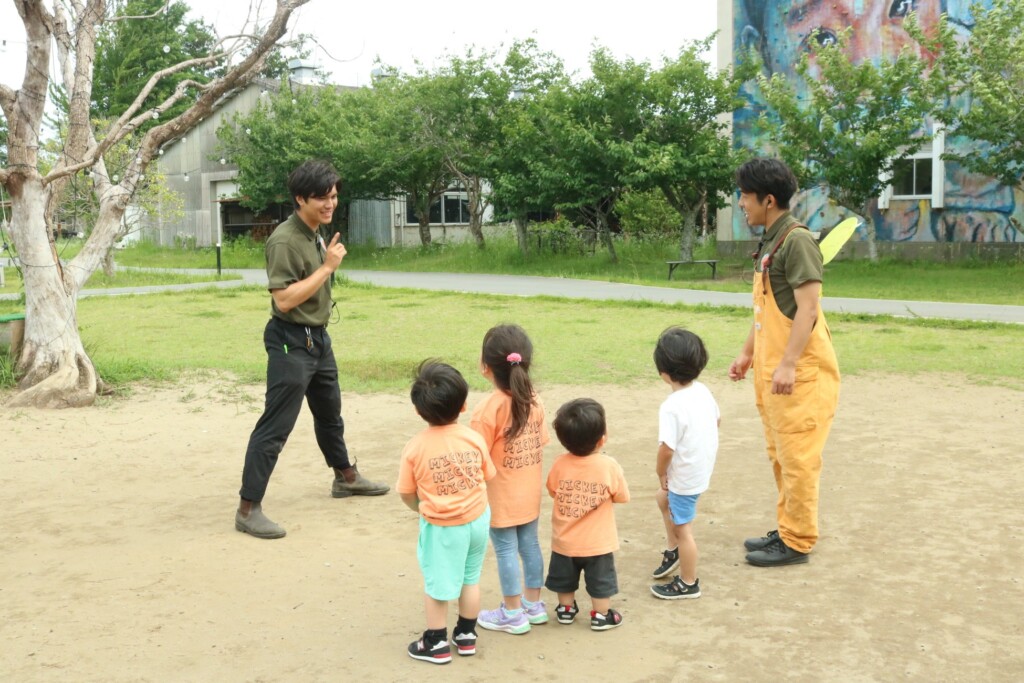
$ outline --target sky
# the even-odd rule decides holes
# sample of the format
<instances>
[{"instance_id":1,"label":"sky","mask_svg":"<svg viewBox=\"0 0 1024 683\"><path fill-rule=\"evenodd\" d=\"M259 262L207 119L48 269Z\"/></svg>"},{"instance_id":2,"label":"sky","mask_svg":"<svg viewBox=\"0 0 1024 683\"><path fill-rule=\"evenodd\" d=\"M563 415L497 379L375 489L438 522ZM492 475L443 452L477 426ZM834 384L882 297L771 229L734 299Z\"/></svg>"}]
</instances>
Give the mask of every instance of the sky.
<instances>
[{"instance_id":1,"label":"sky","mask_svg":"<svg viewBox=\"0 0 1024 683\"><path fill-rule=\"evenodd\" d=\"M433 3L417 0L342 2L338 0L312 0L297 11L289 25L290 33L312 33L319 45L311 58L329 74L328 81L342 85L368 85L375 58L406 71L413 71L417 60L430 69L447 52L462 56L470 46L494 51L516 39L535 38L542 49L558 54L570 72L586 77L588 56L595 44L606 47L618 58L630 57L659 65L663 56L673 56L688 40L703 39L716 30L717 3L710 0L613 0L592 0L586 3L567 0L521 0L504 4L486 0L461 3ZM24 68L25 35L13 2L0 0L0 82L16 89L20 86ZM194 8L191 15L213 24L221 35L235 33L242 27L250 7L249 0L185 0ZM274 0L262 0L264 18L272 15Z\"/></svg>"}]
</instances>

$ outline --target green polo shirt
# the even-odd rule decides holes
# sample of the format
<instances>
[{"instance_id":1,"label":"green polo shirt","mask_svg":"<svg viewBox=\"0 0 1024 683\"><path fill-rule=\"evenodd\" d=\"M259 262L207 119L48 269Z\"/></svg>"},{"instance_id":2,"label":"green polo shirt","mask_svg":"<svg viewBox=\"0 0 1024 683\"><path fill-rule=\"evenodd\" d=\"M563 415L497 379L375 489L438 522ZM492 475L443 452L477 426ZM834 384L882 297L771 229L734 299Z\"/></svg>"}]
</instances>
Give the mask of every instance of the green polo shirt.
<instances>
[{"instance_id":1,"label":"green polo shirt","mask_svg":"<svg viewBox=\"0 0 1024 683\"><path fill-rule=\"evenodd\" d=\"M803 284L810 281L823 282L823 258L814 236L807 229L797 229L791 232L772 259L769 275L773 295L780 310L792 320L795 316L797 307L793 290ZM761 272L761 258L771 253L780 239L795 225L801 224L787 211L775 221L766 231L761 256L756 265L757 272Z\"/></svg>"},{"instance_id":2,"label":"green polo shirt","mask_svg":"<svg viewBox=\"0 0 1024 683\"><path fill-rule=\"evenodd\" d=\"M311 230L294 212L287 220L277 226L266 242L265 249L266 266L268 278L268 290L283 289L296 282L307 278L323 264L323 257L317 246L318 231ZM327 324L331 310L331 287L329 277L320 288L307 300L286 313L279 311L272 298L272 316L291 323L310 326L321 326Z\"/></svg>"}]
</instances>

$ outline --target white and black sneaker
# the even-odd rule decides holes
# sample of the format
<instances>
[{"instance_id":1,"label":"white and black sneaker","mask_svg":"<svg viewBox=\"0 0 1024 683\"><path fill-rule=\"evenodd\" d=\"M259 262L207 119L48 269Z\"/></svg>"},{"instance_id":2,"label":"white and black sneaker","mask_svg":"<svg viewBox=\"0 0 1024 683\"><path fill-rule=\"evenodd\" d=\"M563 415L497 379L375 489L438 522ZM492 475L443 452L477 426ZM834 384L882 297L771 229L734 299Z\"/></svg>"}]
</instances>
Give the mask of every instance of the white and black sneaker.
<instances>
[{"instance_id":1,"label":"white and black sneaker","mask_svg":"<svg viewBox=\"0 0 1024 683\"><path fill-rule=\"evenodd\" d=\"M447 639L432 642L425 633L420 639L411 643L408 648L408 653L410 657L435 664L446 664L451 662L451 651Z\"/></svg>"},{"instance_id":2,"label":"white and black sneaker","mask_svg":"<svg viewBox=\"0 0 1024 683\"><path fill-rule=\"evenodd\" d=\"M467 632L463 633L454 633L451 643L456 649L456 652L461 656L470 656L476 654L476 650L477 634L473 632Z\"/></svg>"},{"instance_id":3,"label":"white and black sneaker","mask_svg":"<svg viewBox=\"0 0 1024 683\"><path fill-rule=\"evenodd\" d=\"M677 575L671 583L651 586L651 591L654 596L660 599L672 600L679 599L689 599L698 598L702 595L699 586L699 579L695 580L694 584L688 585Z\"/></svg>"},{"instance_id":4,"label":"white and black sneaker","mask_svg":"<svg viewBox=\"0 0 1024 683\"><path fill-rule=\"evenodd\" d=\"M679 563L679 551L677 547L676 549L663 551L663 559L661 563L652 573L652 578L663 578L668 575L678 567Z\"/></svg>"}]
</instances>

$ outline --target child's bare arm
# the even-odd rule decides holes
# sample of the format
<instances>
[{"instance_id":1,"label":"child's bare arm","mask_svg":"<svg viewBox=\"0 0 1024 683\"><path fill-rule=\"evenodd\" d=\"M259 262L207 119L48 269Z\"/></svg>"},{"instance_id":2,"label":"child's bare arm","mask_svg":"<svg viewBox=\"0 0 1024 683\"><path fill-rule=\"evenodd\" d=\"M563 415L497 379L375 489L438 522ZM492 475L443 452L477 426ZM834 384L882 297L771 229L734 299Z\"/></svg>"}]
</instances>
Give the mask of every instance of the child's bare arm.
<instances>
[{"instance_id":1,"label":"child's bare arm","mask_svg":"<svg viewBox=\"0 0 1024 683\"><path fill-rule=\"evenodd\" d=\"M400 497L405 505L415 512L418 512L419 500L416 493L400 493Z\"/></svg>"},{"instance_id":2,"label":"child's bare arm","mask_svg":"<svg viewBox=\"0 0 1024 683\"><path fill-rule=\"evenodd\" d=\"M670 462L675 451L664 443L659 443L656 465L656 473L662 488L667 490L667 473Z\"/></svg>"}]
</instances>

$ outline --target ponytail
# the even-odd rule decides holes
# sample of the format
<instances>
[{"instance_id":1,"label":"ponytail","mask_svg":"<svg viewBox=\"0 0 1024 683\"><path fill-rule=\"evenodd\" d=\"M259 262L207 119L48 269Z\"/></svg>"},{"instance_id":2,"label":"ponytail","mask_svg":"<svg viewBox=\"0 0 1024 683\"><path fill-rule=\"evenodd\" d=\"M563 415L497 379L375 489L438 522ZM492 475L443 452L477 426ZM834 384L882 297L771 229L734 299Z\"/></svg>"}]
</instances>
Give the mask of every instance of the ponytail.
<instances>
[{"instance_id":1,"label":"ponytail","mask_svg":"<svg viewBox=\"0 0 1024 683\"><path fill-rule=\"evenodd\" d=\"M511 424L505 431L504 435L507 440L512 440L519 436L526 427L532 407L536 403L533 386L529 374L533 349L532 344L525 332L519 325L506 324L491 328L485 335L481 355L482 362L491 370L497 387L511 396L512 414Z\"/></svg>"}]
</instances>

